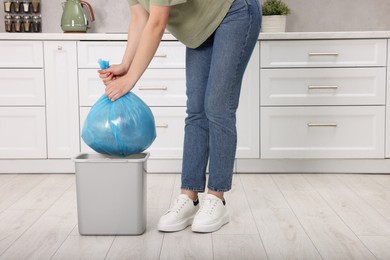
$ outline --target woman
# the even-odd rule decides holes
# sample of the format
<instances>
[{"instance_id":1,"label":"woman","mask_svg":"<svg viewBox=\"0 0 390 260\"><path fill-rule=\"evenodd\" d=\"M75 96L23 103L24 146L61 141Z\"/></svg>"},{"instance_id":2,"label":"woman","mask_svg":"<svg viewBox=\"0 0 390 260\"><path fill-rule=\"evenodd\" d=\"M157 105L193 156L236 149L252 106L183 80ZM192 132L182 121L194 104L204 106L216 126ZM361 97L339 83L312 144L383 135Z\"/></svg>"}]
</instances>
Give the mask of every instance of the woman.
<instances>
[{"instance_id":1,"label":"woman","mask_svg":"<svg viewBox=\"0 0 390 260\"><path fill-rule=\"evenodd\" d=\"M178 231L192 225L193 232L214 232L230 221L223 194L231 189L237 138L236 129L236 110L238 106L241 85L243 75L259 34L261 21L261 12L259 0L129 0L131 12L131 19L129 27L127 47L121 64L112 66L108 69L99 71L101 77L106 86L106 95L113 101L130 91L142 75L154 56L166 27L180 41L186 45L186 75L187 117L185 121L185 131L181 191L169 210L159 219L158 230L167 232ZM198 193L205 191L206 181L206 166L209 161L209 170L208 191L199 208Z\"/></svg>"}]
</instances>

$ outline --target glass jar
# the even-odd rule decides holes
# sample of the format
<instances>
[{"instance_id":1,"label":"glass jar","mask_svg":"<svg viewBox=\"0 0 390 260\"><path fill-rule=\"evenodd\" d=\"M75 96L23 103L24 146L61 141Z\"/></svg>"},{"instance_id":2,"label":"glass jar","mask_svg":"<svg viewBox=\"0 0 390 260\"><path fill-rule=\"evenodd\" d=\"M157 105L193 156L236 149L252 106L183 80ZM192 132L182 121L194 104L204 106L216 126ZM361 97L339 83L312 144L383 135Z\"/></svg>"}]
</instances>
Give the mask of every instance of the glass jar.
<instances>
[{"instance_id":1,"label":"glass jar","mask_svg":"<svg viewBox=\"0 0 390 260\"><path fill-rule=\"evenodd\" d=\"M16 13L20 13L22 8L21 5L22 7L22 1L20 0L14 0L13 5L15 14Z\"/></svg>"},{"instance_id":2,"label":"glass jar","mask_svg":"<svg viewBox=\"0 0 390 260\"><path fill-rule=\"evenodd\" d=\"M23 28L24 32L31 32L32 30L32 21L31 16L24 16L23 19Z\"/></svg>"},{"instance_id":3,"label":"glass jar","mask_svg":"<svg viewBox=\"0 0 390 260\"><path fill-rule=\"evenodd\" d=\"M4 10L6 13L10 13L11 11L12 6L13 4L11 0L4 0Z\"/></svg>"},{"instance_id":4,"label":"glass jar","mask_svg":"<svg viewBox=\"0 0 390 260\"><path fill-rule=\"evenodd\" d=\"M20 16L18 15L17 14L14 18L14 28L15 32L21 32L22 30L22 20Z\"/></svg>"},{"instance_id":5,"label":"glass jar","mask_svg":"<svg viewBox=\"0 0 390 260\"><path fill-rule=\"evenodd\" d=\"M23 8L23 12L25 13L29 13L30 11L30 6L31 2L28 0L24 0L22 4Z\"/></svg>"},{"instance_id":6,"label":"glass jar","mask_svg":"<svg viewBox=\"0 0 390 260\"><path fill-rule=\"evenodd\" d=\"M12 16L10 15L6 15L4 19L5 25L5 31L7 32L11 32L13 31L12 28L13 30L12 25Z\"/></svg>"},{"instance_id":7,"label":"glass jar","mask_svg":"<svg viewBox=\"0 0 390 260\"><path fill-rule=\"evenodd\" d=\"M41 32L42 28L41 27L41 17L37 15L35 16L33 16L32 21L32 28L33 32Z\"/></svg>"},{"instance_id":8,"label":"glass jar","mask_svg":"<svg viewBox=\"0 0 390 260\"><path fill-rule=\"evenodd\" d=\"M39 13L40 9L40 0L32 0L32 11L35 13Z\"/></svg>"}]
</instances>

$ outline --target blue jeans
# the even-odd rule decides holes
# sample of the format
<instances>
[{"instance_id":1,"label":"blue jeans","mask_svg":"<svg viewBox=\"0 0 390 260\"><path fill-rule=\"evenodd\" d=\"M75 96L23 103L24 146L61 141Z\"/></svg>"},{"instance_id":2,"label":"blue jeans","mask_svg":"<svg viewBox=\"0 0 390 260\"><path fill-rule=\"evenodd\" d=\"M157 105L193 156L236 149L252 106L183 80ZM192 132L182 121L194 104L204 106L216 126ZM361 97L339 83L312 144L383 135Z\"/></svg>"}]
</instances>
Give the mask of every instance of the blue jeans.
<instances>
[{"instance_id":1,"label":"blue jeans","mask_svg":"<svg viewBox=\"0 0 390 260\"><path fill-rule=\"evenodd\" d=\"M187 106L187 117L185 121L185 130L181 189L204 192L206 182L206 168L209 161L209 174L208 189L217 192L224 192L231 189L234 163L237 143L236 122L236 112L238 105L243 75L258 38L261 25L261 10L259 0L235 0L223 21L210 38L205 41L201 46L195 49L187 48L186 52Z\"/></svg>"}]
</instances>

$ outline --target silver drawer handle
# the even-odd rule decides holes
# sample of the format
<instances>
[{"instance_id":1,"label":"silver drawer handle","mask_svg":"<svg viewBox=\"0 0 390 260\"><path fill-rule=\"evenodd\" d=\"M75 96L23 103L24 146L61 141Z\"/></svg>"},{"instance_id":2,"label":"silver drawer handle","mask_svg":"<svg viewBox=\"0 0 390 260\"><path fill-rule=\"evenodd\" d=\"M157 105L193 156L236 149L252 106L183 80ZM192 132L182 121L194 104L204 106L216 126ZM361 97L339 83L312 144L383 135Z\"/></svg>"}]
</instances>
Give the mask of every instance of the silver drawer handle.
<instances>
[{"instance_id":1,"label":"silver drawer handle","mask_svg":"<svg viewBox=\"0 0 390 260\"><path fill-rule=\"evenodd\" d=\"M308 54L310 55L308 56L338 56L339 54L340 53L336 53L330 52L329 53L323 52L325 53L319 52L313 52Z\"/></svg>"},{"instance_id":2,"label":"silver drawer handle","mask_svg":"<svg viewBox=\"0 0 390 260\"><path fill-rule=\"evenodd\" d=\"M141 86L137 89L142 90L147 90L145 91L152 90L163 90L165 91L169 88L165 86L157 87L153 87Z\"/></svg>"},{"instance_id":3,"label":"silver drawer handle","mask_svg":"<svg viewBox=\"0 0 390 260\"><path fill-rule=\"evenodd\" d=\"M57 48L60 52L63 48L63 47L59 45Z\"/></svg>"},{"instance_id":4,"label":"silver drawer handle","mask_svg":"<svg viewBox=\"0 0 390 260\"><path fill-rule=\"evenodd\" d=\"M156 125L156 128L168 128L168 124L158 124L160 125Z\"/></svg>"},{"instance_id":5,"label":"silver drawer handle","mask_svg":"<svg viewBox=\"0 0 390 260\"><path fill-rule=\"evenodd\" d=\"M307 123L308 127L337 127L337 123L308 123L308 125Z\"/></svg>"},{"instance_id":6,"label":"silver drawer handle","mask_svg":"<svg viewBox=\"0 0 390 260\"><path fill-rule=\"evenodd\" d=\"M336 86L333 86L329 85L331 86L321 85L311 85L307 87L309 88L307 89L338 89L338 86L334 85Z\"/></svg>"},{"instance_id":7,"label":"silver drawer handle","mask_svg":"<svg viewBox=\"0 0 390 260\"><path fill-rule=\"evenodd\" d=\"M167 56L167 54L155 54L154 57L159 58L166 58Z\"/></svg>"}]
</instances>

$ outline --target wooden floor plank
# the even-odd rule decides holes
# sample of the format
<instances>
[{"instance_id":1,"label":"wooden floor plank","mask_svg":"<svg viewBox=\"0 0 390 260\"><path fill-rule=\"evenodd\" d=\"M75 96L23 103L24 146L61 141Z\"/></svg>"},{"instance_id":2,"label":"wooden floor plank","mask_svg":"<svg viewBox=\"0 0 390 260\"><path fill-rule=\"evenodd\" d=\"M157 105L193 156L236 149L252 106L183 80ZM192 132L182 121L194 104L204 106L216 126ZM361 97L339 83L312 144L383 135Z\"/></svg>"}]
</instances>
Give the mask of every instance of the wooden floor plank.
<instances>
[{"instance_id":1,"label":"wooden floor plank","mask_svg":"<svg viewBox=\"0 0 390 260\"><path fill-rule=\"evenodd\" d=\"M172 193L173 187L175 180L175 174L147 174L147 208L161 208L168 209L171 202Z\"/></svg>"},{"instance_id":2,"label":"wooden floor plank","mask_svg":"<svg viewBox=\"0 0 390 260\"><path fill-rule=\"evenodd\" d=\"M44 210L8 210L3 211L0 215L0 255L5 252L5 250L9 247L40 217L44 212Z\"/></svg>"},{"instance_id":3,"label":"wooden floor plank","mask_svg":"<svg viewBox=\"0 0 390 260\"><path fill-rule=\"evenodd\" d=\"M307 235L291 209L277 208L273 208L269 209L252 209L260 235L264 244L265 249L268 255L269 259L305 259L309 260L313 259L321 259L321 257L310 239Z\"/></svg>"},{"instance_id":4,"label":"wooden floor plank","mask_svg":"<svg viewBox=\"0 0 390 260\"><path fill-rule=\"evenodd\" d=\"M1 186L8 182L12 179L16 177L18 175L14 174L0 174L0 189L1 187Z\"/></svg>"},{"instance_id":5,"label":"wooden floor plank","mask_svg":"<svg viewBox=\"0 0 390 260\"><path fill-rule=\"evenodd\" d=\"M388 259L389 235L360 235L364 234L387 234L388 227L386 223L390 221L390 207L386 207L388 202L386 181L376 176L340 174L242 174L233 176L233 189L225 194L228 204L232 210L232 222L224 226L221 230L211 234L198 234L191 231L190 227L183 231L172 233L162 233L157 231L157 221L180 191L180 174L148 174L148 215L147 232L140 236L79 236L77 228L76 191L70 176L36 174L38 175L16 175L2 179L0 174L0 207L3 211L0 215L0 259L132 259L268 259L338 259ZM66 191L67 185L73 185Z\"/></svg>"},{"instance_id":6,"label":"wooden floor plank","mask_svg":"<svg viewBox=\"0 0 390 260\"><path fill-rule=\"evenodd\" d=\"M282 208L289 208L289 207L285 199L279 189L274 182L270 175L264 174L258 174L260 175L252 174L240 174L240 178L243 185L250 208L252 209L256 208L257 209Z\"/></svg>"},{"instance_id":7,"label":"wooden floor plank","mask_svg":"<svg viewBox=\"0 0 390 260\"><path fill-rule=\"evenodd\" d=\"M360 239L378 259L382 260L386 260L390 259L390 249L389 251L390 245L390 236L359 236Z\"/></svg>"},{"instance_id":8,"label":"wooden floor plank","mask_svg":"<svg viewBox=\"0 0 390 260\"><path fill-rule=\"evenodd\" d=\"M73 186L62 195L54 205L50 208L9 248L0 257L0 259L8 260L11 259L50 259L65 240L76 225L77 224L76 201L76 188Z\"/></svg>"},{"instance_id":9,"label":"wooden floor plank","mask_svg":"<svg viewBox=\"0 0 390 260\"><path fill-rule=\"evenodd\" d=\"M335 175L332 177L321 178L321 176L316 176L312 175L307 177L310 183L314 178L313 185L330 206L354 233L358 235L390 235L390 222L369 204L360 197L359 194L353 191L339 179L339 176ZM345 188L336 190L324 188L325 183L328 185L332 185L340 187L344 184ZM352 183L354 179L350 178L351 179L350 183Z\"/></svg>"},{"instance_id":10,"label":"wooden floor plank","mask_svg":"<svg viewBox=\"0 0 390 260\"><path fill-rule=\"evenodd\" d=\"M197 233L193 233L189 227L183 231L171 233L165 233L161 252L160 259L164 260L181 259L190 259L209 260L213 259L212 238L210 233L205 234Z\"/></svg>"},{"instance_id":11,"label":"wooden floor plank","mask_svg":"<svg viewBox=\"0 0 390 260\"><path fill-rule=\"evenodd\" d=\"M161 249L164 237L164 233L157 231L157 224L159 217L166 211L162 209L147 209L147 228L146 232L142 235L138 236L117 236L114 241L107 255L107 260L128 259L159 259Z\"/></svg>"},{"instance_id":12,"label":"wooden floor plank","mask_svg":"<svg viewBox=\"0 0 390 260\"><path fill-rule=\"evenodd\" d=\"M244 190L241 180L240 175L234 175L233 180L232 189L228 192L225 193L226 205L229 211L230 215L230 222L214 233L219 235L226 234L258 234L257 228L250 208Z\"/></svg>"},{"instance_id":13,"label":"wooden floor plank","mask_svg":"<svg viewBox=\"0 0 390 260\"><path fill-rule=\"evenodd\" d=\"M325 259L334 260L341 259L339 260L352 259L376 259L371 253L362 243L358 238L330 208L293 208L294 212L308 235L321 255Z\"/></svg>"},{"instance_id":14,"label":"wooden floor plank","mask_svg":"<svg viewBox=\"0 0 390 260\"><path fill-rule=\"evenodd\" d=\"M386 189L382 184L377 182L380 180L384 181L382 178L377 180L376 176L362 175L361 174L357 175L349 175L343 174L345 175L339 175L340 180L369 204L376 209L383 209L390 208L390 190ZM382 176L381 174L377 176Z\"/></svg>"},{"instance_id":15,"label":"wooden floor plank","mask_svg":"<svg viewBox=\"0 0 390 260\"><path fill-rule=\"evenodd\" d=\"M54 174L56 175L51 175L38 184L15 203L8 209L40 209L44 210L50 207L70 186L74 185L75 181L75 176L72 174Z\"/></svg>"},{"instance_id":16,"label":"wooden floor plank","mask_svg":"<svg viewBox=\"0 0 390 260\"><path fill-rule=\"evenodd\" d=\"M383 175L373 175L372 174L371 179L375 181L379 184L383 186L385 188L390 191L390 172L389 174Z\"/></svg>"},{"instance_id":17,"label":"wooden floor plank","mask_svg":"<svg viewBox=\"0 0 390 260\"><path fill-rule=\"evenodd\" d=\"M9 181L2 185L0 189L0 212L4 211L12 205L27 193L31 190L39 183L50 175L36 174L25 174L23 175L17 175Z\"/></svg>"},{"instance_id":18,"label":"wooden floor plank","mask_svg":"<svg viewBox=\"0 0 390 260\"><path fill-rule=\"evenodd\" d=\"M254 235L246 234L246 235L212 234L213 244L214 260L238 260L236 259L245 260L249 260L258 259L256 260L268 259L258 234Z\"/></svg>"},{"instance_id":19,"label":"wooden floor plank","mask_svg":"<svg viewBox=\"0 0 390 260\"><path fill-rule=\"evenodd\" d=\"M109 249L115 237L116 236L84 236L78 235L77 225L71 235L69 235L65 241L57 251L52 259L55 260L83 259L103 260L106 256Z\"/></svg>"}]
</instances>

